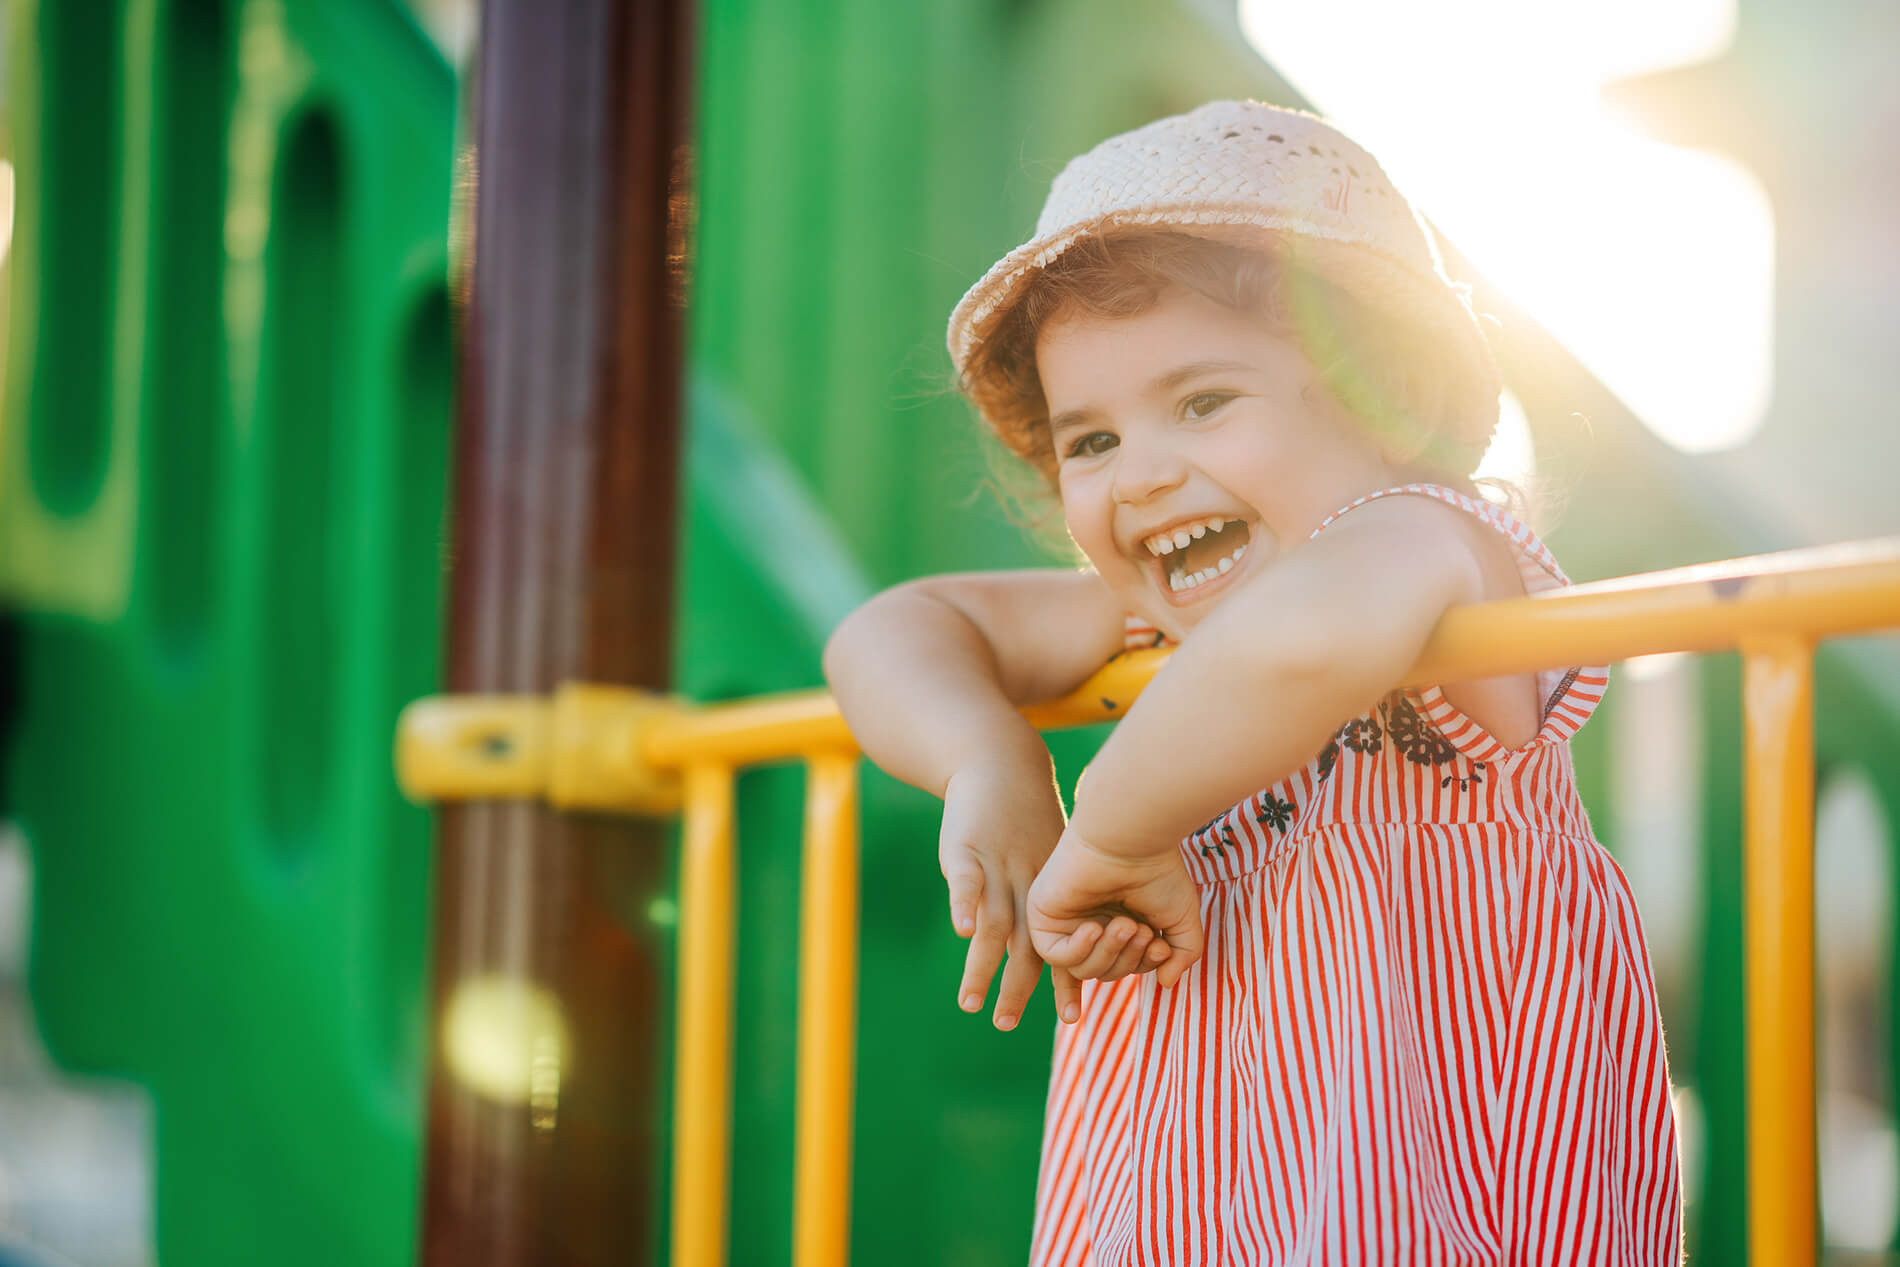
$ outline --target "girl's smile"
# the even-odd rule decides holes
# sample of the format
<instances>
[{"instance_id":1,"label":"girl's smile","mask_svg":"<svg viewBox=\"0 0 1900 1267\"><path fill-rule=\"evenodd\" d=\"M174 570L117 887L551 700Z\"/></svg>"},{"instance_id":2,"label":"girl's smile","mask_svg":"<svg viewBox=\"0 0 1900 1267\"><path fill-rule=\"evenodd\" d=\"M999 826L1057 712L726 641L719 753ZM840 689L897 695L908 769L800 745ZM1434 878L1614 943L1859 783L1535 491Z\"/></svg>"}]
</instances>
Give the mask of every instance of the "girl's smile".
<instances>
[{"instance_id":1,"label":"girl's smile","mask_svg":"<svg viewBox=\"0 0 1900 1267\"><path fill-rule=\"evenodd\" d=\"M1246 524L1238 519L1228 519L1217 515L1193 520L1163 530L1144 539L1142 544L1154 555L1163 559L1162 567L1170 591L1178 597L1198 593L1205 585L1225 578L1244 556L1251 534Z\"/></svg>"},{"instance_id":2,"label":"girl's smile","mask_svg":"<svg viewBox=\"0 0 1900 1267\"><path fill-rule=\"evenodd\" d=\"M1169 602L1182 608L1222 592L1239 571L1253 538L1253 528L1239 516L1196 516L1138 539L1153 558L1143 565L1153 571L1152 582Z\"/></svg>"},{"instance_id":3,"label":"girl's smile","mask_svg":"<svg viewBox=\"0 0 1900 1267\"><path fill-rule=\"evenodd\" d=\"M1114 318L1069 311L1044 324L1036 345L1037 367L1047 403L1064 515L1070 535L1126 606L1177 639L1283 549L1306 539L1331 511L1392 482L1390 469L1360 425L1334 401L1295 342L1263 320L1183 289L1171 289L1139 315Z\"/></svg>"}]
</instances>

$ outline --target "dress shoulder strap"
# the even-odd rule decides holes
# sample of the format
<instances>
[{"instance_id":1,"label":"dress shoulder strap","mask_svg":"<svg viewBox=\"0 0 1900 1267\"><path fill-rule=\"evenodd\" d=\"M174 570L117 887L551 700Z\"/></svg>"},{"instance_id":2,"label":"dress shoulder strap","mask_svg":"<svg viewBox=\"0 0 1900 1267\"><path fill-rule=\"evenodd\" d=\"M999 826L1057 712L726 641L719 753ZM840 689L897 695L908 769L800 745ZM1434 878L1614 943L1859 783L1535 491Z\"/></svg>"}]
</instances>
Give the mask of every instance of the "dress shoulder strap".
<instances>
[{"instance_id":1,"label":"dress shoulder strap","mask_svg":"<svg viewBox=\"0 0 1900 1267\"><path fill-rule=\"evenodd\" d=\"M1375 491L1332 513L1313 533L1314 538L1344 515L1361 506L1389 496L1408 495L1430 497L1464 511L1506 539L1510 547L1527 595L1568 586L1571 582L1545 544L1529 527L1500 507L1439 484L1416 483ZM1571 666L1540 671L1538 679L1544 726L1534 743L1565 741L1583 725L1601 699L1608 682L1608 666ZM1454 731L1472 729L1435 686L1419 693L1427 716L1451 737ZM1475 749L1497 746L1480 732L1472 736Z\"/></svg>"},{"instance_id":2,"label":"dress shoulder strap","mask_svg":"<svg viewBox=\"0 0 1900 1267\"><path fill-rule=\"evenodd\" d=\"M1330 514L1311 535L1316 536L1344 515L1368 503L1391 496L1410 495L1430 497L1465 511L1508 539L1530 592L1567 585L1571 582L1546 546L1529 527L1500 507L1442 485L1419 483L1382 489L1366 495Z\"/></svg>"}]
</instances>

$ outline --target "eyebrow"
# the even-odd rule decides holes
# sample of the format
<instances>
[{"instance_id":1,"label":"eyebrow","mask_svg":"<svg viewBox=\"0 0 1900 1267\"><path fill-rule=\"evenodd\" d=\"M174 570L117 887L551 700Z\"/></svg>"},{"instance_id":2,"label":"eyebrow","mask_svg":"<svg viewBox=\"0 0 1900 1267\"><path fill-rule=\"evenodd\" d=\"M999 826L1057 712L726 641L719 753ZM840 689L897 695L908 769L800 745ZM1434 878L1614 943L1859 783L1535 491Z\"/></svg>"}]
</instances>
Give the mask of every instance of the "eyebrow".
<instances>
[{"instance_id":1,"label":"eyebrow","mask_svg":"<svg viewBox=\"0 0 1900 1267\"><path fill-rule=\"evenodd\" d=\"M1206 360L1184 364L1157 376L1146 389L1149 394L1172 390L1189 381L1212 374L1257 371L1258 367L1246 363L1224 360ZM1083 406L1051 416L1049 424L1051 436L1057 435L1069 428L1084 424L1096 412L1092 406Z\"/></svg>"},{"instance_id":2,"label":"eyebrow","mask_svg":"<svg viewBox=\"0 0 1900 1267\"><path fill-rule=\"evenodd\" d=\"M1211 374L1255 371L1257 367L1245 363L1221 360L1209 360L1186 364L1157 377L1150 385L1149 392L1172 389L1188 381Z\"/></svg>"}]
</instances>

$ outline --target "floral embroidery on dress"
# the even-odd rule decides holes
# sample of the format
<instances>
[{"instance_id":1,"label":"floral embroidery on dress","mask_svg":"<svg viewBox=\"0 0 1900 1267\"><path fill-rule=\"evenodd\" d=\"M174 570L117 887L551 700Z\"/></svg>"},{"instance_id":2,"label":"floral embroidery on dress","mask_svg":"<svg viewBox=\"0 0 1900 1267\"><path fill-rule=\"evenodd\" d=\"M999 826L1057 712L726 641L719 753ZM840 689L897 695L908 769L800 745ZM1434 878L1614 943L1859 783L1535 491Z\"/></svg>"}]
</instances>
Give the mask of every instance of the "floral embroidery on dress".
<instances>
[{"instance_id":1,"label":"floral embroidery on dress","mask_svg":"<svg viewBox=\"0 0 1900 1267\"><path fill-rule=\"evenodd\" d=\"M1348 721L1338 732L1338 740L1346 747L1363 754L1377 753L1381 745L1383 736L1380 723L1369 715Z\"/></svg>"},{"instance_id":2,"label":"floral embroidery on dress","mask_svg":"<svg viewBox=\"0 0 1900 1267\"><path fill-rule=\"evenodd\" d=\"M1457 756L1453 745L1415 709L1402 693L1395 692L1380 703L1379 708L1396 749L1408 760L1416 764L1445 764Z\"/></svg>"},{"instance_id":3,"label":"floral embroidery on dress","mask_svg":"<svg viewBox=\"0 0 1900 1267\"><path fill-rule=\"evenodd\" d=\"M1413 763L1441 765L1455 760L1458 754L1453 745L1415 708L1402 691L1394 691L1379 702L1376 716L1369 714L1349 720L1336 731L1318 755L1318 778L1325 781L1335 769L1343 747L1364 755L1373 755L1379 752L1387 735L1400 754ZM1470 776L1446 776L1459 779L1462 787L1482 780L1483 763L1477 761Z\"/></svg>"},{"instance_id":4,"label":"floral embroidery on dress","mask_svg":"<svg viewBox=\"0 0 1900 1267\"><path fill-rule=\"evenodd\" d=\"M1192 833L1190 838L1199 838L1214 832L1218 828L1218 839L1200 844L1199 850L1202 857L1218 855L1225 858L1225 846L1239 847L1239 842L1230 828L1222 825L1228 814L1224 813L1210 820Z\"/></svg>"},{"instance_id":5,"label":"floral embroidery on dress","mask_svg":"<svg viewBox=\"0 0 1900 1267\"><path fill-rule=\"evenodd\" d=\"M1340 742L1336 733L1322 749L1318 756L1317 778L1322 782L1332 774L1340 754Z\"/></svg>"},{"instance_id":6,"label":"floral embroidery on dress","mask_svg":"<svg viewBox=\"0 0 1900 1267\"><path fill-rule=\"evenodd\" d=\"M1281 798L1269 791L1263 795L1259 811L1255 816L1255 821L1264 825L1269 825L1276 830L1284 832L1290 824L1294 808L1293 802Z\"/></svg>"},{"instance_id":7,"label":"floral embroidery on dress","mask_svg":"<svg viewBox=\"0 0 1900 1267\"><path fill-rule=\"evenodd\" d=\"M1488 766L1486 762L1474 759L1470 764L1470 771L1468 775L1460 776L1454 773L1445 775L1441 780L1440 787L1447 787L1456 783L1461 790L1468 790L1472 787L1482 783Z\"/></svg>"}]
</instances>

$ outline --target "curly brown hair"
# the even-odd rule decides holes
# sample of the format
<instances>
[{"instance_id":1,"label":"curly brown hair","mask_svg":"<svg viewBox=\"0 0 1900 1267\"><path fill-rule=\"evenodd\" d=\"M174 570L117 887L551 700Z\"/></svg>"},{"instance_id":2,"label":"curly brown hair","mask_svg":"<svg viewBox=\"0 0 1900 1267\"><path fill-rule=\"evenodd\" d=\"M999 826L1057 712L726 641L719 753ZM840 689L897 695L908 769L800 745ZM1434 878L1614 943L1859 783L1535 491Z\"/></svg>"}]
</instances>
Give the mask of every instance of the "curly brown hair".
<instances>
[{"instance_id":1,"label":"curly brown hair","mask_svg":"<svg viewBox=\"0 0 1900 1267\"><path fill-rule=\"evenodd\" d=\"M1335 399L1366 426L1394 466L1438 482L1466 486L1481 454L1447 414L1460 396L1445 379L1446 358L1439 343L1308 270L1285 264L1267 250L1197 235L1146 229L1086 236L1045 267L972 354L958 384L1008 449L1035 469L1047 487L1054 488L1056 463L1049 436L1048 409L1036 364L1036 338L1046 323L1067 310L1104 318L1131 317L1151 309L1170 288L1183 288L1241 313L1255 316L1299 346Z\"/></svg>"}]
</instances>

